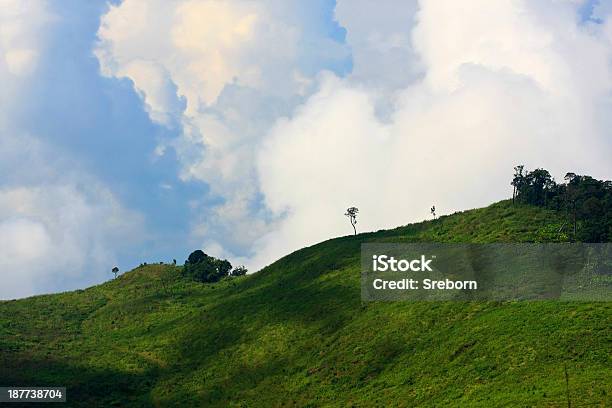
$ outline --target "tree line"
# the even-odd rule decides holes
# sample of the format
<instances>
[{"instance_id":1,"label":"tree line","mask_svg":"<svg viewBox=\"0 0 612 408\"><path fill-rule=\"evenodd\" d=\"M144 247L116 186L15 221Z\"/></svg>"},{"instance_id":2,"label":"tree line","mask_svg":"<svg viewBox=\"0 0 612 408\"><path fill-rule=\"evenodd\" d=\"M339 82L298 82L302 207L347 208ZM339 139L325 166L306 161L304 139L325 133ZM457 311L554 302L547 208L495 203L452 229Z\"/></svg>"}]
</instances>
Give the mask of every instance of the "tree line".
<instances>
[{"instance_id":1,"label":"tree line","mask_svg":"<svg viewBox=\"0 0 612 408\"><path fill-rule=\"evenodd\" d=\"M563 182L557 183L547 170L540 168L527 172L522 164L514 168L515 172L511 184L513 188L513 203L528 204L564 212L566 216L566 222L561 226L572 240L586 242L610 242L612 238L612 181L602 181L586 175L579 175L571 172L566 174Z\"/></svg>"}]
</instances>

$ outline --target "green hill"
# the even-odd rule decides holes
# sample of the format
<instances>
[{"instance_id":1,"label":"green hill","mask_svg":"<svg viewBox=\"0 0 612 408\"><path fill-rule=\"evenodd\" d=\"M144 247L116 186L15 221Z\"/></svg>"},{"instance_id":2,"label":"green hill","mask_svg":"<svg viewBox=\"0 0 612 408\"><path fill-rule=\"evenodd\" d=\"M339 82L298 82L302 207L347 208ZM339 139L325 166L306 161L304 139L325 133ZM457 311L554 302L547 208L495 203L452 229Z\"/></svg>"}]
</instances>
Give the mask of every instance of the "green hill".
<instances>
[{"instance_id":1,"label":"green hill","mask_svg":"<svg viewBox=\"0 0 612 408\"><path fill-rule=\"evenodd\" d=\"M612 406L612 370L610 362L612 315L611 303L531 302L411 302L365 303L360 300L360 244L364 242L490 242L555 241L562 219L553 211L501 202L488 207L394 229L329 240L286 256L256 274L211 284L200 284L181 278L181 267L158 265L143 266L101 285L74 292L0 302L0 385L45 385L68 386L69 406L428 406L567 406L564 366L568 371L571 406Z\"/></svg>"}]
</instances>

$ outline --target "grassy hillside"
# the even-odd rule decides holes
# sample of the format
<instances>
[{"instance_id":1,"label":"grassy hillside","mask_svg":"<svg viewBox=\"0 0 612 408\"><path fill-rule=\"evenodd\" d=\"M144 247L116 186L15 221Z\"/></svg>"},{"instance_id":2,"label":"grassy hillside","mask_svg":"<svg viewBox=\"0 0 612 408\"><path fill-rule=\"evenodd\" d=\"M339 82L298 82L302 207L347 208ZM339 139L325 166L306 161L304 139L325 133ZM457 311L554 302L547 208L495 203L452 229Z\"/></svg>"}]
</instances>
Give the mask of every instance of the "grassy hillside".
<instances>
[{"instance_id":1,"label":"grassy hillside","mask_svg":"<svg viewBox=\"0 0 612 408\"><path fill-rule=\"evenodd\" d=\"M504 201L491 206L396 229L334 239L295 252L253 275L204 286L181 278L180 267L153 265L136 269L112 281L85 290L0 303L0 385L66 385L71 406L390 406L566 406L564 364L568 369L571 406L612 406L610 350L612 345L612 305L608 303L527 302L485 303L429 302L361 303L359 277L360 243L374 241L506 242L555 240L560 221L555 213L529 206L514 207Z\"/></svg>"}]
</instances>

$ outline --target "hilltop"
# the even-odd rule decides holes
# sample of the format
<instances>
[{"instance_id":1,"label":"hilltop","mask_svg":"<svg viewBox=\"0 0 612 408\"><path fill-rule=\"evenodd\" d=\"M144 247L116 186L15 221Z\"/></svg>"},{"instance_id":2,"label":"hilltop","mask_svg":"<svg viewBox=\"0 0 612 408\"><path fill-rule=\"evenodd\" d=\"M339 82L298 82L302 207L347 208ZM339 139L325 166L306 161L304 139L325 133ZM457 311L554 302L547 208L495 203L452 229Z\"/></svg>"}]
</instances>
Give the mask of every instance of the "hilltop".
<instances>
[{"instance_id":1,"label":"hilltop","mask_svg":"<svg viewBox=\"0 0 612 408\"><path fill-rule=\"evenodd\" d=\"M611 406L612 371L609 359L612 310L610 303L534 302L419 302L363 303L360 298L360 244L367 242L552 242L566 239L557 233L564 222L558 211L504 201L493 205L394 229L332 239L294 252L255 274L203 285L184 278L178 266L148 264L103 284L79 291L0 302L0 385L46 385L67 386L70 406L333 406L565 406L566 402L564 367L568 370L572 406Z\"/></svg>"}]
</instances>

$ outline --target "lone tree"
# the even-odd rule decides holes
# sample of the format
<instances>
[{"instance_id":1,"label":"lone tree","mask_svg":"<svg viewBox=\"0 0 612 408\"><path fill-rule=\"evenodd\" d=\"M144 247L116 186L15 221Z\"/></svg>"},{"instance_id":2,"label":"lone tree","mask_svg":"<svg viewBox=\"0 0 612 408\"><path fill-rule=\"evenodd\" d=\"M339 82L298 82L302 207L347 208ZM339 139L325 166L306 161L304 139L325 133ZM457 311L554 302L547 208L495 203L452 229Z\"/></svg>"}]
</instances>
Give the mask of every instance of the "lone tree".
<instances>
[{"instance_id":1,"label":"lone tree","mask_svg":"<svg viewBox=\"0 0 612 408\"><path fill-rule=\"evenodd\" d=\"M513 204L514 204L523 184L524 184L524 174L523 176L524 165L518 165L514 167L515 174L514 172L513 179L511 183L513 187L513 195L512 200Z\"/></svg>"},{"instance_id":2,"label":"lone tree","mask_svg":"<svg viewBox=\"0 0 612 408\"><path fill-rule=\"evenodd\" d=\"M430 211L432 215L434 220L436 219L436 210L435 205L431 207Z\"/></svg>"},{"instance_id":3,"label":"lone tree","mask_svg":"<svg viewBox=\"0 0 612 408\"><path fill-rule=\"evenodd\" d=\"M356 235L357 214L359 212L358 208L354 207L349 207L344 215L348 217L349 217L350 222L354 230L354 235Z\"/></svg>"},{"instance_id":4,"label":"lone tree","mask_svg":"<svg viewBox=\"0 0 612 408\"><path fill-rule=\"evenodd\" d=\"M117 276L118 271L119 273L119 268L116 266L112 268L112 272L114 275L115 280Z\"/></svg>"}]
</instances>

